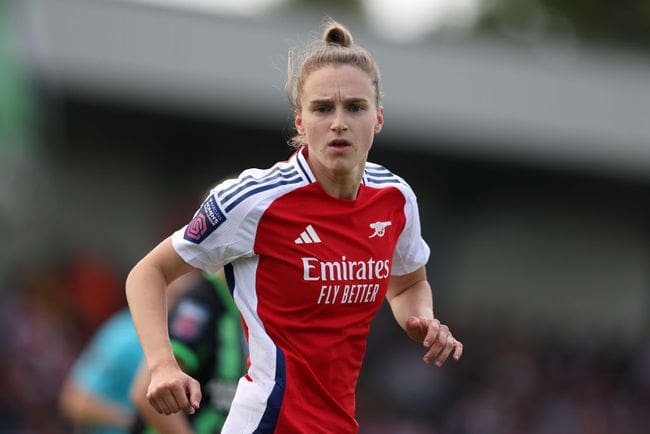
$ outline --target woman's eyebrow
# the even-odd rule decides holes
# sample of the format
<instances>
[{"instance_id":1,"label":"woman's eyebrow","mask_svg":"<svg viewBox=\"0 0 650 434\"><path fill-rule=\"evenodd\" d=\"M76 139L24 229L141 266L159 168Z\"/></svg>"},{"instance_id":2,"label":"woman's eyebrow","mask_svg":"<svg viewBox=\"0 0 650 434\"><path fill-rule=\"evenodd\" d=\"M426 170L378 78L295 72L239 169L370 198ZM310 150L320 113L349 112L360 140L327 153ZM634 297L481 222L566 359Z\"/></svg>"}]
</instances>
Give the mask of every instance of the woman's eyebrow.
<instances>
[{"instance_id":1,"label":"woman's eyebrow","mask_svg":"<svg viewBox=\"0 0 650 434\"><path fill-rule=\"evenodd\" d=\"M368 99L359 97L354 97L356 98L350 98L343 101L347 104L366 104L368 103Z\"/></svg>"},{"instance_id":2,"label":"woman's eyebrow","mask_svg":"<svg viewBox=\"0 0 650 434\"><path fill-rule=\"evenodd\" d=\"M364 104L368 102L368 99L361 97L353 97L342 100L346 104ZM309 101L309 105L313 106L318 105L324 105L331 104L335 101L331 98L324 98L320 99L317 99Z\"/></svg>"},{"instance_id":3,"label":"woman's eyebrow","mask_svg":"<svg viewBox=\"0 0 650 434\"><path fill-rule=\"evenodd\" d=\"M313 106L318 105L324 105L331 104L333 103L333 99L327 98L323 99L318 99L309 101L309 105Z\"/></svg>"}]
</instances>

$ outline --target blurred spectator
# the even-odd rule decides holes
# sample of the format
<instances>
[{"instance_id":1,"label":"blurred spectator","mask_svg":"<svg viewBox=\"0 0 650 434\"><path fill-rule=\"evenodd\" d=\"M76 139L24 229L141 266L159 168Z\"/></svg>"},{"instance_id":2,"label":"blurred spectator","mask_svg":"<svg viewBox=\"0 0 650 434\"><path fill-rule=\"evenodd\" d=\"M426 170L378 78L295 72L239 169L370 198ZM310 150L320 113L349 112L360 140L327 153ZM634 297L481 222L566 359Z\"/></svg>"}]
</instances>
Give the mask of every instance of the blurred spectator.
<instances>
[{"instance_id":1,"label":"blurred spectator","mask_svg":"<svg viewBox=\"0 0 650 434\"><path fill-rule=\"evenodd\" d=\"M61 390L59 399L62 414L76 427L89 434L128 434L135 421L135 410L129 396L129 392L143 355L128 308L124 307L105 322L93 337L76 361ZM168 303L173 305L180 294L184 293L194 281L191 275L171 283L168 293Z\"/></svg>"},{"instance_id":2,"label":"blurred spectator","mask_svg":"<svg viewBox=\"0 0 650 434\"><path fill-rule=\"evenodd\" d=\"M126 434L133 421L133 410L128 398L128 391L142 356L142 351L128 309L124 308L112 316L98 331L76 362L72 371L61 389L60 402L61 411L74 426L81 427L83 432L98 434Z\"/></svg>"}]
</instances>

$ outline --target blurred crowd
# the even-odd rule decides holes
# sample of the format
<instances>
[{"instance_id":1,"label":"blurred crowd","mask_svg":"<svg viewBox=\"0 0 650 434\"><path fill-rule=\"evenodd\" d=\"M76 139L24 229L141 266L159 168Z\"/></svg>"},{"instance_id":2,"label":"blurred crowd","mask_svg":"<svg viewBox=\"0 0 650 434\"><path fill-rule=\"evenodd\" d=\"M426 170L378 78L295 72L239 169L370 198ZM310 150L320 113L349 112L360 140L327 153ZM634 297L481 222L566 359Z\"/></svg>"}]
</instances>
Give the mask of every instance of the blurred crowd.
<instances>
[{"instance_id":1,"label":"blurred crowd","mask_svg":"<svg viewBox=\"0 0 650 434\"><path fill-rule=\"evenodd\" d=\"M8 434L59 434L72 432L59 413L57 403L60 386L77 356L99 326L113 313L125 304L121 276L109 261L97 254L85 253L71 259L61 258L48 264L32 264L15 270L0 286L0 329L3 335L0 350L0 387L5 391L0 398L0 432Z\"/></svg>"},{"instance_id":2,"label":"blurred crowd","mask_svg":"<svg viewBox=\"0 0 650 434\"><path fill-rule=\"evenodd\" d=\"M363 434L646 434L650 423L650 341L633 346L619 342L539 333L532 334L519 327L509 325L506 318L496 318L489 324L453 324L458 336L465 342L465 353L462 361L439 369L422 364L420 348L405 337L384 307L373 324L366 362L359 381L358 414ZM101 256L85 253L72 260L17 269L0 284L0 324L3 335L0 350L0 394L0 434L61 434L71 432L71 428L59 413L57 399L62 382L80 351L104 320L125 305L123 290L124 273Z\"/></svg>"},{"instance_id":3,"label":"blurred crowd","mask_svg":"<svg viewBox=\"0 0 650 434\"><path fill-rule=\"evenodd\" d=\"M520 327L508 324L506 318L496 318L489 323L453 325L465 346L464 358L459 364L446 366L442 370L428 369L415 356L418 351L403 341L394 340L392 352L368 353L372 368L363 382L358 404L371 403L380 407L367 407L360 434L645 434L650 430L650 339L633 346L613 339L608 342L590 337L560 336L549 333L531 333ZM386 325L380 333L375 332L374 339L381 339L381 334L390 333Z\"/></svg>"}]
</instances>

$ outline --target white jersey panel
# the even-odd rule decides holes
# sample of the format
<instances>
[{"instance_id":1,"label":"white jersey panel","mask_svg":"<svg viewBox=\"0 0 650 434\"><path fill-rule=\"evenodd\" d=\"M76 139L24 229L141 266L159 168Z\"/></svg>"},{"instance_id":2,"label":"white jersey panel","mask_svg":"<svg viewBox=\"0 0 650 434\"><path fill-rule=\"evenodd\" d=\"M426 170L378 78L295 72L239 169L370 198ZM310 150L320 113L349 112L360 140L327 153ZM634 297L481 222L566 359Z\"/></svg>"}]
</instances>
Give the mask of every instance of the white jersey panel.
<instances>
[{"instance_id":1,"label":"white jersey panel","mask_svg":"<svg viewBox=\"0 0 650 434\"><path fill-rule=\"evenodd\" d=\"M257 314L257 296L255 288L255 273L258 263L258 257L252 257L239 260L233 269L235 286L234 299L247 327L251 365L247 375L240 379L231 407L230 413L222 429L221 434L234 434L251 433L259 426L267 406L268 399L275 385L276 361L276 347L266 332Z\"/></svg>"},{"instance_id":2,"label":"white jersey panel","mask_svg":"<svg viewBox=\"0 0 650 434\"><path fill-rule=\"evenodd\" d=\"M256 382L273 384L275 376L275 366L276 350L275 346L267 334L257 312L256 272L259 258L256 256L239 260L233 268L235 287L233 293L235 302L243 317L247 328L250 351L251 366L248 372L249 376Z\"/></svg>"}]
</instances>

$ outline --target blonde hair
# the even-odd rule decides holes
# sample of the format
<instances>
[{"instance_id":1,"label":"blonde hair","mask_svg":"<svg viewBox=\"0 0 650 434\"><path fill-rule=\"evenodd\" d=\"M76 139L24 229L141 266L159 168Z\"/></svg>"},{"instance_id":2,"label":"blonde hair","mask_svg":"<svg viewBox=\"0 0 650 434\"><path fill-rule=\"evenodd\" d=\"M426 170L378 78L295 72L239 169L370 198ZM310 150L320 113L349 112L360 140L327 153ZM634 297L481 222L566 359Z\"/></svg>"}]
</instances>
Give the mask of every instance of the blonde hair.
<instances>
[{"instance_id":1,"label":"blonde hair","mask_svg":"<svg viewBox=\"0 0 650 434\"><path fill-rule=\"evenodd\" d=\"M368 74L375 90L375 103L379 108L381 100L380 75L378 66L372 55L364 48L354 44L351 33L343 25L329 18L325 25L321 44L315 45L296 60L294 52L289 50L288 63L288 76L285 90L294 113L301 110L301 100L305 82L311 73L323 67L331 65L349 65L357 67ZM298 147L304 144L304 137L297 133L288 142L294 147ZM300 65L295 68L294 63Z\"/></svg>"}]
</instances>

